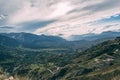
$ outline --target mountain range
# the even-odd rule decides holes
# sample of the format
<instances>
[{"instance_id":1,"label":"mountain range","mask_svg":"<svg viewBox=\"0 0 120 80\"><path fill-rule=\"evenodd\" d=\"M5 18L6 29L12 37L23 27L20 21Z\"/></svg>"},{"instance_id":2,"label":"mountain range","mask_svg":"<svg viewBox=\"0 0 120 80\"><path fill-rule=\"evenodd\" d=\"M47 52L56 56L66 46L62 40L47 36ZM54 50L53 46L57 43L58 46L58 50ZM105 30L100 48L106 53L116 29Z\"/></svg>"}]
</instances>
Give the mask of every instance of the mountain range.
<instances>
[{"instance_id":1,"label":"mountain range","mask_svg":"<svg viewBox=\"0 0 120 80\"><path fill-rule=\"evenodd\" d=\"M12 77L15 80L119 80L120 78L120 37L115 38L111 40L111 39L100 43L86 49L82 51L81 50L80 48L77 48L75 51L70 48L70 50L69 50L63 46L64 47L55 48L51 47L47 48L43 47L38 49L34 49L22 47L12 46L10 45L12 44L14 40L17 40L19 45L23 41L23 43L26 39L24 40L22 39L18 40L14 38L8 37L2 35L0 39L3 41L1 41L0 50L0 80L6 80L8 77L8 79ZM78 40L78 44L75 40L74 44L75 43L80 45ZM4 44L10 42L12 43L10 44ZM62 41L67 41L63 39L62 39ZM25 32L24 36L26 34Z\"/></svg>"},{"instance_id":2,"label":"mountain range","mask_svg":"<svg viewBox=\"0 0 120 80\"><path fill-rule=\"evenodd\" d=\"M22 47L31 48L43 48L54 47L58 47L56 46L60 47L62 42L65 42L65 40L59 37L55 36L51 36L41 35L37 35L29 33L2 33L1 35L5 36L6 37L11 38L19 42L21 44L18 46ZM57 45L52 45L55 44Z\"/></svg>"},{"instance_id":3,"label":"mountain range","mask_svg":"<svg viewBox=\"0 0 120 80\"><path fill-rule=\"evenodd\" d=\"M98 34L92 33L80 35L73 35L68 38L73 41L86 40L90 41L104 39L110 39L111 38L112 39L117 37L120 36L120 32L116 32L109 31L105 32Z\"/></svg>"},{"instance_id":4,"label":"mountain range","mask_svg":"<svg viewBox=\"0 0 120 80\"><path fill-rule=\"evenodd\" d=\"M112 32L108 31L110 32L104 32L100 34L92 34L80 35L76 35L72 36L72 40L68 40L64 39L61 37L55 36L39 35L28 33L2 33L0 35L0 42L1 46L3 43L3 45L12 46L20 47L29 48L35 49L40 48L76 48L74 49L78 48L85 49L92 46L100 43L107 40L113 39L118 36L120 36L120 32Z\"/></svg>"}]
</instances>

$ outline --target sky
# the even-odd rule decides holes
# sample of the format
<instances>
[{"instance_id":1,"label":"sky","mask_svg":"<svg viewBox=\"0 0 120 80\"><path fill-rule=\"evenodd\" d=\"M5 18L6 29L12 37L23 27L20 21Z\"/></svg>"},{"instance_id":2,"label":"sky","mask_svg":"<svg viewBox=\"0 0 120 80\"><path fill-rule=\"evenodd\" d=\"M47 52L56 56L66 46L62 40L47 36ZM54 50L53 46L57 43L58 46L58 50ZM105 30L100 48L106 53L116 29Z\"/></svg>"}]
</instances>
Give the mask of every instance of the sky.
<instances>
[{"instance_id":1,"label":"sky","mask_svg":"<svg viewBox=\"0 0 120 80\"><path fill-rule=\"evenodd\" d=\"M80 35L85 34L94 33L98 34L107 31L120 31L120 0L0 0L0 31L1 33L10 32L25 32L37 34L42 34L60 36L65 37L65 38L70 36L73 35Z\"/></svg>"}]
</instances>

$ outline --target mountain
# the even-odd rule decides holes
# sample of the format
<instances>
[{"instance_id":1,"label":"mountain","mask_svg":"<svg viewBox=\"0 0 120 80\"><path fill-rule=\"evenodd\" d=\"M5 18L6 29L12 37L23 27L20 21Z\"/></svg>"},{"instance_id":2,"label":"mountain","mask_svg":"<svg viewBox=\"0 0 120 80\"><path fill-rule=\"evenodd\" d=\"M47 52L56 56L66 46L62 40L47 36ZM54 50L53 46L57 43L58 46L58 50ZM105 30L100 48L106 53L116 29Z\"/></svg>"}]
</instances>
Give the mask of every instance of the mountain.
<instances>
[{"instance_id":1,"label":"mountain","mask_svg":"<svg viewBox=\"0 0 120 80\"><path fill-rule=\"evenodd\" d=\"M62 37L53 36L39 35L37 35L29 33L2 33L3 36L4 34L4 36L12 38L20 42L22 47L31 48L50 48L55 47L53 48L58 47L64 46L61 44L63 44L67 41L66 40L61 38ZM54 44L56 45L53 45Z\"/></svg>"},{"instance_id":2,"label":"mountain","mask_svg":"<svg viewBox=\"0 0 120 80\"><path fill-rule=\"evenodd\" d=\"M79 48L83 50L88 48L94 45L101 43L110 39L114 39L116 36L120 35L120 33L118 32L105 32L101 34L97 35L98 34L89 34L78 36L74 36L76 40L72 41L69 41L57 36L53 36L41 35L37 35L29 33L25 33L21 32L23 33L1 33L1 35L11 38L15 40L20 43L19 47L28 48L34 49L47 48L67 48L75 50L75 49L79 49Z\"/></svg>"},{"instance_id":3,"label":"mountain","mask_svg":"<svg viewBox=\"0 0 120 80\"><path fill-rule=\"evenodd\" d=\"M120 37L119 37L114 40L112 40L106 41L102 43L88 49L82 52L76 54L72 61L74 62L72 63L67 65L60 70L49 79L52 80L119 80L120 78Z\"/></svg>"},{"instance_id":4,"label":"mountain","mask_svg":"<svg viewBox=\"0 0 120 80\"><path fill-rule=\"evenodd\" d=\"M75 41L84 40L91 41L105 39L106 40L113 39L119 36L120 36L120 32L116 32L108 31L109 32L104 32L100 34L96 34L92 33L81 35L73 35L69 37L70 40Z\"/></svg>"},{"instance_id":5,"label":"mountain","mask_svg":"<svg viewBox=\"0 0 120 80\"><path fill-rule=\"evenodd\" d=\"M20 45L20 43L16 40L12 38L7 37L2 35L0 35L0 45L3 45L12 47L16 47Z\"/></svg>"},{"instance_id":6,"label":"mountain","mask_svg":"<svg viewBox=\"0 0 120 80\"><path fill-rule=\"evenodd\" d=\"M2 33L2 35L7 36L11 38L13 38L23 43L26 43L24 42L29 43L36 41L53 41L51 42L58 41L66 41L60 37L56 36L51 36L41 35L37 35L29 33L25 33L24 32L20 33Z\"/></svg>"},{"instance_id":7,"label":"mountain","mask_svg":"<svg viewBox=\"0 0 120 80\"><path fill-rule=\"evenodd\" d=\"M4 75L10 77L8 76L13 76L15 79L20 80L99 80L97 79L104 80L119 80L120 78L120 37L117 37L117 38L113 40L109 40L92 47L87 49L83 51L80 50L82 49L77 49L76 51L72 51L70 55L69 53L71 52L66 49L62 48L54 48L50 49L46 48L37 50L35 49L29 49L17 47L9 47L1 45L0 46L0 69L2 69ZM9 75L7 74L4 73L9 73Z\"/></svg>"},{"instance_id":8,"label":"mountain","mask_svg":"<svg viewBox=\"0 0 120 80\"><path fill-rule=\"evenodd\" d=\"M37 35L29 33L1 33L1 35L14 39L18 41L21 45L18 47L30 48L34 49L47 48L67 48L76 49L78 48L85 49L93 45L97 44L98 43L93 44L95 43L90 41L85 40L73 41L68 41L60 37L56 36L39 35Z\"/></svg>"}]
</instances>

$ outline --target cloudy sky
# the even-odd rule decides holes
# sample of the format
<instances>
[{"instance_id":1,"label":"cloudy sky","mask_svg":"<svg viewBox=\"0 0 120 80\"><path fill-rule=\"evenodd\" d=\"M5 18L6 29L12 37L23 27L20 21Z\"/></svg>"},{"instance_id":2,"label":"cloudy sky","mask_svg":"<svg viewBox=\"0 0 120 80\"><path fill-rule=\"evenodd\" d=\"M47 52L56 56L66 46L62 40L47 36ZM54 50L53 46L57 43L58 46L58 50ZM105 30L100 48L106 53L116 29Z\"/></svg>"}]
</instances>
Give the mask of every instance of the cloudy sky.
<instances>
[{"instance_id":1,"label":"cloudy sky","mask_svg":"<svg viewBox=\"0 0 120 80\"><path fill-rule=\"evenodd\" d=\"M78 35L90 33L100 33L106 31L120 31L120 0L0 0L0 32L28 32L38 34L57 35L65 37L67 37L71 35Z\"/></svg>"}]
</instances>

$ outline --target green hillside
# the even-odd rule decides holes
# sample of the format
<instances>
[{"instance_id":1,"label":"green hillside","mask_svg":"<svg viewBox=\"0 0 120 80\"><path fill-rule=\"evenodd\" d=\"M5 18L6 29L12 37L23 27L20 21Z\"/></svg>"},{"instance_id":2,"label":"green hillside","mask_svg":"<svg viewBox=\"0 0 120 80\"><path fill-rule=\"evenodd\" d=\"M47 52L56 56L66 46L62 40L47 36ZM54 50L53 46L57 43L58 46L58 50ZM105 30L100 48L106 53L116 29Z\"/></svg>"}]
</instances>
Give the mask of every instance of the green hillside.
<instances>
[{"instance_id":1,"label":"green hillside","mask_svg":"<svg viewBox=\"0 0 120 80\"><path fill-rule=\"evenodd\" d=\"M115 40L103 42L103 43L88 49L83 52L79 53L78 52L75 59L73 59L73 63L71 64L69 64L64 67L56 74L50 79L53 80L119 80L120 78L120 38L116 38ZM61 76L60 74L65 74Z\"/></svg>"},{"instance_id":2,"label":"green hillside","mask_svg":"<svg viewBox=\"0 0 120 80\"><path fill-rule=\"evenodd\" d=\"M14 78L14 80L119 80L120 78L120 39L119 37L114 40L110 40L97 45L90 48L84 51L82 51L78 49L75 51L65 48L38 49L36 50L37 49L18 48L12 48L5 46L0 46L0 68L3 73L6 77L11 76L15 77ZM6 75L6 73L9 73L9 75Z\"/></svg>"}]
</instances>

